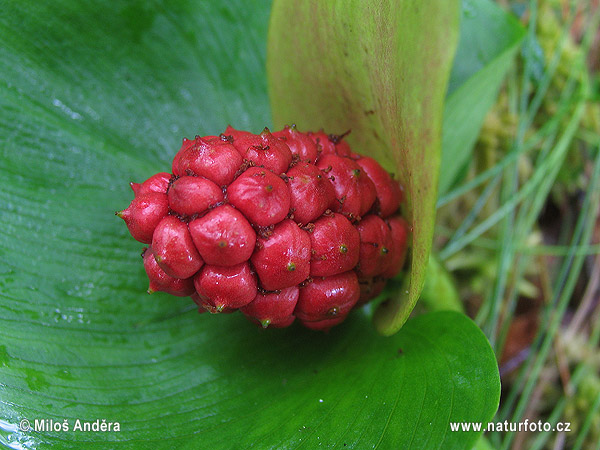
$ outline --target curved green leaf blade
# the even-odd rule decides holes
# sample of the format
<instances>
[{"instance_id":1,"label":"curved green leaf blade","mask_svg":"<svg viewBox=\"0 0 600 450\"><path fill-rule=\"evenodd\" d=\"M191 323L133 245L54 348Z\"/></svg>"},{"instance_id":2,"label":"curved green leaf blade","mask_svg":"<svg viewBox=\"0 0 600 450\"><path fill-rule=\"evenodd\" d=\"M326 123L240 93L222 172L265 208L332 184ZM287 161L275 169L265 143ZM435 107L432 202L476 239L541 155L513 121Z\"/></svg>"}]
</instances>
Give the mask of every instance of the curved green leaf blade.
<instances>
[{"instance_id":1,"label":"curved green leaf blade","mask_svg":"<svg viewBox=\"0 0 600 450\"><path fill-rule=\"evenodd\" d=\"M133 196L127 184L167 168L182 136L218 132L227 122L259 131L268 119L263 50L268 12L265 2L197 2L131 2L59 0L49 3L5 2L0 26L0 217L0 444L12 448L150 449L197 448L312 448L323 442L351 448L395 448L396 442L407 443L406 448L463 448L477 437L448 431L449 421L487 421L494 414L499 394L497 368L486 338L470 320L460 314L435 314L417 318L391 339L383 339L370 328L361 312L327 335L299 329L261 331L239 316L199 316L189 300L159 294L145 295L147 280L138 255L142 245L133 241L113 211L126 206ZM21 419L66 421L70 431L20 431L18 425ZM120 431L89 432L73 431L77 420L119 422Z\"/></svg>"},{"instance_id":2,"label":"curved green leaf blade","mask_svg":"<svg viewBox=\"0 0 600 450\"><path fill-rule=\"evenodd\" d=\"M102 448L110 440L115 448L272 448L280 449L337 445L344 448L469 449L479 434L450 432L450 422L485 422L492 419L499 400L499 383L494 355L481 331L464 315L450 312L434 313L411 320L394 339L380 339L369 327L365 317L354 317L345 329L334 330L328 336L291 329L268 334L249 326L241 316L203 317L175 308L178 313L140 326L127 337L113 333L103 340L92 334L92 342L77 343L77 329L66 329L50 335L50 342L37 346L38 353L25 359L11 356L21 350L16 340L10 340L1 371L4 379L2 416L6 418L4 440L35 448ZM69 431L21 432L14 429L21 419L47 418L62 423L66 417ZM98 418L120 423L120 432L88 433L73 429L78 418L89 423ZM68 349L53 340L63 340L72 334L74 339ZM130 359L114 356L125 348ZM116 351L106 355L111 344Z\"/></svg>"},{"instance_id":3,"label":"curved green leaf blade","mask_svg":"<svg viewBox=\"0 0 600 450\"><path fill-rule=\"evenodd\" d=\"M486 115L496 100L501 84L510 68L516 53L525 35L525 29L513 16L505 12L494 2L487 0L462 0L462 7L460 37L457 51L449 83L443 122L441 167L439 185L439 195L445 194L456 181L468 163Z\"/></svg>"},{"instance_id":4,"label":"curved green leaf blade","mask_svg":"<svg viewBox=\"0 0 600 450\"><path fill-rule=\"evenodd\" d=\"M382 334L392 334L398 331L414 307L422 287L433 235L443 103L452 60L458 36L459 0L382 0L290 1L276 0L273 5L269 35L267 66L274 124L278 126L288 123L296 123L300 129L317 129L324 127L328 132L337 133L353 130L348 139L356 151L376 157L385 166L398 174L406 193L406 214L413 227L413 244L408 293L381 305L375 313L375 324Z\"/></svg>"}]
</instances>

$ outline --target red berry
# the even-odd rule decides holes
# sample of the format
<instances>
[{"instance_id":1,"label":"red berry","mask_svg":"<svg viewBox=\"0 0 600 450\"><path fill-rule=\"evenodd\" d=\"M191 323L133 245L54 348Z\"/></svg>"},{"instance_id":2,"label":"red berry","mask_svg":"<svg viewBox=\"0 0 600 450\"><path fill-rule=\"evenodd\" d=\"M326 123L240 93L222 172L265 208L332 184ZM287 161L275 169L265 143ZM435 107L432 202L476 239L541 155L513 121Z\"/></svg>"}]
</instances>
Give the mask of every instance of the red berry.
<instances>
[{"instance_id":1,"label":"red berry","mask_svg":"<svg viewBox=\"0 0 600 450\"><path fill-rule=\"evenodd\" d=\"M225 186L232 182L243 161L241 156L234 146L227 141L222 140L217 137L211 140L204 138L197 137L193 142L193 144L186 149L179 158L177 165L173 167L174 174L179 176L188 175L195 175L203 177L213 182L218 186Z\"/></svg>"},{"instance_id":2,"label":"red berry","mask_svg":"<svg viewBox=\"0 0 600 450\"><path fill-rule=\"evenodd\" d=\"M339 214L326 215L322 217L314 223L314 228L310 236L312 249L310 276L328 276L337 274L348 271L355 267L359 260L360 244L359 234L355 227L351 224L347 218Z\"/></svg>"},{"instance_id":3,"label":"red berry","mask_svg":"<svg viewBox=\"0 0 600 450\"><path fill-rule=\"evenodd\" d=\"M326 175L331 181L335 189L337 202L331 205L331 209L335 212L340 212L345 213L357 218L367 213L375 201L376 195L375 187L372 182L357 163L349 158L333 155L325 155L318 160L317 165Z\"/></svg>"},{"instance_id":4,"label":"red berry","mask_svg":"<svg viewBox=\"0 0 600 450\"><path fill-rule=\"evenodd\" d=\"M297 305L294 313L296 317L304 322L315 322L334 319L346 316L358 300L360 294L360 290L357 277L355 271L349 271L341 274L315 279L301 288Z\"/></svg>"},{"instance_id":5,"label":"red berry","mask_svg":"<svg viewBox=\"0 0 600 450\"><path fill-rule=\"evenodd\" d=\"M382 274L389 266L392 261L393 244L390 229L384 221L379 216L373 215L368 215L362 219L356 227L360 235L360 251L359 276L367 278Z\"/></svg>"},{"instance_id":6,"label":"red berry","mask_svg":"<svg viewBox=\"0 0 600 450\"><path fill-rule=\"evenodd\" d=\"M190 296L190 297L199 307L198 309L198 313L201 314L208 312L208 311L203 305L203 303L199 295L195 292L195 288L194 287L194 291ZM193 278L192 280L192 286L193 284Z\"/></svg>"},{"instance_id":7,"label":"red berry","mask_svg":"<svg viewBox=\"0 0 600 450\"><path fill-rule=\"evenodd\" d=\"M257 296L257 288L256 277L251 271L247 262L241 264L229 267L206 265L194 278L194 284L197 292L202 300L207 304L215 308L214 312L222 312L227 308L239 308L248 304Z\"/></svg>"},{"instance_id":8,"label":"red berry","mask_svg":"<svg viewBox=\"0 0 600 450\"><path fill-rule=\"evenodd\" d=\"M254 224L260 226L267 226L278 223L286 217L289 211L290 203L290 194L286 184L283 180L272 172L263 168L251 167L239 176L227 189L228 201L239 210Z\"/></svg>"},{"instance_id":9,"label":"red berry","mask_svg":"<svg viewBox=\"0 0 600 450\"><path fill-rule=\"evenodd\" d=\"M335 191L328 177L319 170L314 164L305 163L301 163L292 167L287 173L290 194L294 220L299 223L306 224L315 220L335 201Z\"/></svg>"},{"instance_id":10,"label":"red berry","mask_svg":"<svg viewBox=\"0 0 600 450\"><path fill-rule=\"evenodd\" d=\"M127 209L118 212L115 214L124 220L133 238L140 242L148 244L152 242L152 238L154 230L158 224L168 213L168 204L167 195L153 192L136 196Z\"/></svg>"},{"instance_id":11,"label":"red berry","mask_svg":"<svg viewBox=\"0 0 600 450\"><path fill-rule=\"evenodd\" d=\"M381 216L385 218L390 216L396 212L402 199L402 194L400 186L380 164L372 158L368 157L362 157L356 160L357 163L372 181L375 187L377 199Z\"/></svg>"},{"instance_id":12,"label":"red berry","mask_svg":"<svg viewBox=\"0 0 600 450\"><path fill-rule=\"evenodd\" d=\"M337 155L341 156L350 157L352 153L352 151L347 141L343 140L341 136L334 135L333 137L335 145L335 151ZM331 135L330 138L331 140Z\"/></svg>"},{"instance_id":13,"label":"red berry","mask_svg":"<svg viewBox=\"0 0 600 450\"><path fill-rule=\"evenodd\" d=\"M343 141L343 136L330 134L329 136L322 130L315 133L309 132L307 134L317 145L321 151L320 156L329 155L337 155L346 157L351 155L351 150L347 142Z\"/></svg>"},{"instance_id":14,"label":"red berry","mask_svg":"<svg viewBox=\"0 0 600 450\"><path fill-rule=\"evenodd\" d=\"M224 133L225 136L230 137L233 142L235 142L240 139L253 135L253 133L246 131L238 130L234 128L230 125L228 125Z\"/></svg>"},{"instance_id":15,"label":"red berry","mask_svg":"<svg viewBox=\"0 0 600 450\"><path fill-rule=\"evenodd\" d=\"M165 194L167 191L171 178L171 174L165 172L161 172L154 175L149 178L142 183L129 183L136 196L145 194L153 192Z\"/></svg>"},{"instance_id":16,"label":"red berry","mask_svg":"<svg viewBox=\"0 0 600 450\"><path fill-rule=\"evenodd\" d=\"M224 198L222 190L213 182L203 177L183 176L176 180L169 189L168 193L169 207L178 214L190 216L196 214L200 214L222 202Z\"/></svg>"},{"instance_id":17,"label":"red berry","mask_svg":"<svg viewBox=\"0 0 600 450\"><path fill-rule=\"evenodd\" d=\"M293 126L271 134L267 129L257 135L228 126L224 134L185 139L173 162L173 175L164 172L156 174L140 184L131 183L136 198L127 209L116 214L124 219L134 238L153 245L144 254L144 265L150 281L150 291L161 290L180 296L190 296L201 312L232 313L239 309L251 320L265 327L277 328L291 325L297 318L307 328L325 330L342 322L350 311L378 295L384 288L386 280L396 275L403 265L409 240L409 225L397 213L402 194L397 183L374 159L353 154L343 135L327 135L324 131L301 133Z\"/></svg>"},{"instance_id":18,"label":"red berry","mask_svg":"<svg viewBox=\"0 0 600 450\"><path fill-rule=\"evenodd\" d=\"M191 139L184 138L182 142L182 144L179 151L178 152L175 156L172 163L172 173L176 175L179 175L178 166L179 168L179 162L184 153L194 144L194 140L189 140Z\"/></svg>"},{"instance_id":19,"label":"red berry","mask_svg":"<svg viewBox=\"0 0 600 450\"><path fill-rule=\"evenodd\" d=\"M176 278L188 278L194 275L203 265L203 261L194 245L187 225L176 217L172 216L166 216L158 225L155 230L153 235L152 246L154 255L159 266L169 275Z\"/></svg>"},{"instance_id":20,"label":"red berry","mask_svg":"<svg viewBox=\"0 0 600 450\"><path fill-rule=\"evenodd\" d=\"M310 270L311 240L307 232L301 229L294 221L287 219L276 225L267 238L259 237L256 251L252 256L251 261L265 290L275 290L282 289L296 285L308 278Z\"/></svg>"},{"instance_id":21,"label":"red berry","mask_svg":"<svg viewBox=\"0 0 600 450\"><path fill-rule=\"evenodd\" d=\"M265 328L270 327L276 327L279 325L288 326L294 319L293 313L298 300L299 289L296 285L276 292L258 293L254 300L240 309L243 314L261 324Z\"/></svg>"},{"instance_id":22,"label":"red berry","mask_svg":"<svg viewBox=\"0 0 600 450\"><path fill-rule=\"evenodd\" d=\"M287 318L281 321L271 323L268 327L271 328L285 328L290 326L295 320L295 316L292 315Z\"/></svg>"},{"instance_id":23,"label":"red berry","mask_svg":"<svg viewBox=\"0 0 600 450\"><path fill-rule=\"evenodd\" d=\"M316 143L307 135L298 131L295 125L289 126L286 125L283 130L279 131L273 133L273 136L283 139L290 149L293 156L297 154L301 161L305 161L314 164L318 155L318 149Z\"/></svg>"},{"instance_id":24,"label":"red berry","mask_svg":"<svg viewBox=\"0 0 600 450\"><path fill-rule=\"evenodd\" d=\"M379 295L385 287L386 283L386 279L382 277L375 277L373 278L359 278L360 296L358 301L356 307L362 306Z\"/></svg>"},{"instance_id":25,"label":"red berry","mask_svg":"<svg viewBox=\"0 0 600 450\"><path fill-rule=\"evenodd\" d=\"M195 303L199 306L198 311L200 314L208 312L215 314L219 313L224 314L229 314L233 313L238 309L234 308L223 307L219 310L204 297L201 297L195 290L194 293L190 296Z\"/></svg>"},{"instance_id":26,"label":"red berry","mask_svg":"<svg viewBox=\"0 0 600 450\"><path fill-rule=\"evenodd\" d=\"M335 144L329 140L328 135L321 130L317 132L308 132L307 134L313 141L317 146L319 152L319 156L330 154L335 154Z\"/></svg>"},{"instance_id":27,"label":"red berry","mask_svg":"<svg viewBox=\"0 0 600 450\"><path fill-rule=\"evenodd\" d=\"M245 160L250 161L256 166L261 166L277 174L284 173L288 168L292 160L292 155L289 147L284 141L272 135L266 127L265 130L258 135L253 135L245 136L235 140L233 144Z\"/></svg>"},{"instance_id":28,"label":"red berry","mask_svg":"<svg viewBox=\"0 0 600 450\"><path fill-rule=\"evenodd\" d=\"M392 244L391 252L392 256L388 268L381 275L387 278L392 278L397 275L404 264L406 257L408 242L408 238L410 231L410 225L401 217L393 217L387 220L391 232Z\"/></svg>"},{"instance_id":29,"label":"red berry","mask_svg":"<svg viewBox=\"0 0 600 450\"><path fill-rule=\"evenodd\" d=\"M153 254L151 245L149 248L145 248L142 254L145 270L149 280L148 294L159 291L165 292L175 296L183 297L192 295L195 291L195 289L192 278L182 279L172 277L165 273L158 265Z\"/></svg>"},{"instance_id":30,"label":"red berry","mask_svg":"<svg viewBox=\"0 0 600 450\"><path fill-rule=\"evenodd\" d=\"M206 264L225 266L236 265L248 260L254 251L256 240L256 234L244 215L229 205L223 205L212 210L202 217L189 222L189 230L195 245Z\"/></svg>"}]
</instances>

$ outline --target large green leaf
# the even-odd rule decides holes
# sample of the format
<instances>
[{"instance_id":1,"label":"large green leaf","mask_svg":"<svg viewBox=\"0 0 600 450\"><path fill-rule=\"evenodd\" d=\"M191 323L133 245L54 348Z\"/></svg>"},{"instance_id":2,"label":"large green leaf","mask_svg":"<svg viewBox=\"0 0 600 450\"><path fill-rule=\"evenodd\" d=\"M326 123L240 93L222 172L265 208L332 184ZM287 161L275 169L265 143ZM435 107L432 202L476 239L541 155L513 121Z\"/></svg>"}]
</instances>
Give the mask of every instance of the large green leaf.
<instances>
[{"instance_id":1,"label":"large green leaf","mask_svg":"<svg viewBox=\"0 0 600 450\"><path fill-rule=\"evenodd\" d=\"M525 30L513 16L505 13L497 4L489 0L462 0L461 28L459 44L450 79L444 115L442 145L442 160L439 183L439 195L444 194L456 181L470 160L475 143L486 115L496 100L499 88L512 64L514 56L525 35Z\"/></svg>"},{"instance_id":2,"label":"large green leaf","mask_svg":"<svg viewBox=\"0 0 600 450\"><path fill-rule=\"evenodd\" d=\"M228 123L257 131L270 121L264 64L269 3L242 1L135 2L60 0L49 2L20 2L4 2L0 19L0 235L0 443L11 448L315 448L320 444L351 448L467 448L478 436L449 432L449 421L489 421L498 403L499 383L494 356L483 334L469 319L457 313L438 313L411 320L398 335L388 339L376 335L361 312L326 335L296 328L263 332L239 316L199 316L188 299L177 299L161 294L145 295L146 279L139 256L141 244L134 242L113 212L127 205L133 195L126 184L167 168L182 137L219 132ZM19 431L18 423L24 419L68 420L70 432ZM76 419L118 421L121 431L92 433L72 431Z\"/></svg>"},{"instance_id":3,"label":"large green leaf","mask_svg":"<svg viewBox=\"0 0 600 450\"><path fill-rule=\"evenodd\" d=\"M279 126L293 121L302 129L324 128L329 132L338 133L353 130L348 139L356 151L376 157L380 162L397 173L406 193L406 216L412 225L412 254L407 291L380 305L375 314L375 324L383 334L392 334L398 331L410 314L422 289L432 241L437 193L443 103L452 61L458 38L459 0L342 0L328 1L308 0L294 1L274 0L269 34L268 73L274 123Z\"/></svg>"},{"instance_id":4,"label":"large green leaf","mask_svg":"<svg viewBox=\"0 0 600 450\"><path fill-rule=\"evenodd\" d=\"M81 340L76 329L68 328L48 335L48 342L35 343L36 353L22 349L33 341L17 333L3 357L3 423L5 444L19 442L26 448L70 447L103 448L109 440L117 448L279 448L334 446L349 448L418 449L440 448L445 450L469 448L476 440L478 433L451 433L449 422L490 421L499 400L499 383L494 356L482 332L462 314L450 312L434 313L410 321L394 339L383 339L375 334L365 317L354 317L344 329L336 329L326 336L294 329L267 333L249 326L241 316L199 317L185 308L170 305L173 312L120 333L105 328L102 337L98 331ZM20 432L16 424L28 417L33 428L35 419L67 420L69 431L47 432ZM88 433L75 430L77 418L91 423L97 418L119 423L120 432ZM68 347L63 344L67 336L73 337Z\"/></svg>"}]
</instances>

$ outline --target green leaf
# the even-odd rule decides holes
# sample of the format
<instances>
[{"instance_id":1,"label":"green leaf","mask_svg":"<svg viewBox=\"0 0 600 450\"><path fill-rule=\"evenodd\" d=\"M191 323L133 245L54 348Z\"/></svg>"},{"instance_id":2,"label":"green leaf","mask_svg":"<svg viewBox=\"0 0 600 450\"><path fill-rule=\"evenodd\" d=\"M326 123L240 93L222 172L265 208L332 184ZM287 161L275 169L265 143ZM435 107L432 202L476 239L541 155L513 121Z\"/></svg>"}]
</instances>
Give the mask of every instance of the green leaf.
<instances>
[{"instance_id":1,"label":"green leaf","mask_svg":"<svg viewBox=\"0 0 600 450\"><path fill-rule=\"evenodd\" d=\"M167 170L183 136L220 132L227 124L258 131L270 120L264 64L268 6L265 2L231 1L143 2L58 0L51 2L4 2L0 25L0 224L0 444L12 448L152 449L195 448L315 448L321 443L350 448L413 448L468 448L478 436L448 431L449 421L488 421L498 405L499 385L496 362L484 335L467 317L454 313L435 313L411 320L395 337L387 339L376 334L361 311L326 335L299 328L263 331L248 323L241 315L199 316L191 301L160 294L146 295L147 280L139 256L141 245L133 241L114 211L127 205L133 196L127 182L140 181L157 171ZM19 431L21 419L67 421L69 431ZM93 432L72 431L77 420L119 422L121 431Z\"/></svg>"},{"instance_id":2,"label":"green leaf","mask_svg":"<svg viewBox=\"0 0 600 450\"><path fill-rule=\"evenodd\" d=\"M525 29L513 16L504 12L496 3L489 0L462 0L460 39L450 79L444 113L442 147L442 159L439 183L439 195L445 194L456 181L470 160L474 146L487 113L496 101L498 92L525 35Z\"/></svg>"},{"instance_id":3,"label":"green leaf","mask_svg":"<svg viewBox=\"0 0 600 450\"><path fill-rule=\"evenodd\" d=\"M390 334L397 332L408 317L416 302L422 288L433 236L443 104L452 59L458 38L459 0L341 0L329 1L305 0L292 2L275 0L272 11L268 50L268 74L274 123L277 127L287 123L296 123L300 129L325 128L328 132L341 133L352 129L348 139L355 150L375 157L386 167L397 173L406 193L406 215L413 228L413 241L408 293L382 304L375 313L375 324L381 333Z\"/></svg>"},{"instance_id":4,"label":"green leaf","mask_svg":"<svg viewBox=\"0 0 600 450\"><path fill-rule=\"evenodd\" d=\"M285 448L331 446L350 448L457 449L470 448L479 434L450 432L450 422L486 422L492 418L499 400L499 381L494 356L482 332L464 315L451 312L432 313L412 320L391 340L375 335L364 316L355 316L346 327L335 329L328 335L296 329L266 332L253 328L240 316L202 317L171 305L176 313L141 325L125 334L90 335L84 343L73 327L50 333L49 339L25 360L11 355L23 351L16 339L11 339L3 360L3 409L5 440L37 448L103 448L107 439L119 448ZM66 417L69 431L51 432L19 432L14 425L24 418L46 418L62 423ZM77 419L92 422L98 418L120 423L120 432L89 433L73 430ZM32 341L24 338L21 347ZM68 337L71 345L63 346Z\"/></svg>"},{"instance_id":5,"label":"green leaf","mask_svg":"<svg viewBox=\"0 0 600 450\"><path fill-rule=\"evenodd\" d=\"M425 283L421 295L421 302L428 311L438 311L449 310L453 311L464 312L464 307L462 303L456 286L453 278L436 255L432 253L430 256Z\"/></svg>"},{"instance_id":6,"label":"green leaf","mask_svg":"<svg viewBox=\"0 0 600 450\"><path fill-rule=\"evenodd\" d=\"M474 448L473 446L473 450L495 450L487 439L482 435L476 442Z\"/></svg>"}]
</instances>

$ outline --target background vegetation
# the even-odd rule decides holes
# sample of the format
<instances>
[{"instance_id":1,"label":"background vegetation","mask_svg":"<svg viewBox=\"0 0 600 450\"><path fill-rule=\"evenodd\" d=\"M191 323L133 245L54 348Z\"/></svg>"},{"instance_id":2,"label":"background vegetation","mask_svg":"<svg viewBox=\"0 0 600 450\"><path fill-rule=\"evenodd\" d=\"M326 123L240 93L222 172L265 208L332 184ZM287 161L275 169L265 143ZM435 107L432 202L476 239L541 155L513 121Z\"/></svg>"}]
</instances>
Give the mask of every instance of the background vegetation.
<instances>
[{"instance_id":1,"label":"background vegetation","mask_svg":"<svg viewBox=\"0 0 600 450\"><path fill-rule=\"evenodd\" d=\"M600 198L600 119L598 1L578 2L541 0L500 2L503 7L515 15L527 29L527 34L494 105L488 114L461 182L440 197L437 233L438 255L456 283L457 297L489 338L498 359L502 383L502 397L496 420L522 421L526 418L532 420L572 422L572 433L494 433L487 436L493 449L600 449L600 351L598 345L600 334L600 272L598 207Z\"/></svg>"}]
</instances>

